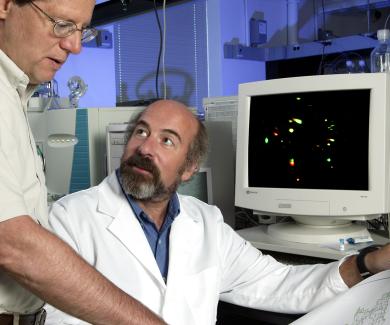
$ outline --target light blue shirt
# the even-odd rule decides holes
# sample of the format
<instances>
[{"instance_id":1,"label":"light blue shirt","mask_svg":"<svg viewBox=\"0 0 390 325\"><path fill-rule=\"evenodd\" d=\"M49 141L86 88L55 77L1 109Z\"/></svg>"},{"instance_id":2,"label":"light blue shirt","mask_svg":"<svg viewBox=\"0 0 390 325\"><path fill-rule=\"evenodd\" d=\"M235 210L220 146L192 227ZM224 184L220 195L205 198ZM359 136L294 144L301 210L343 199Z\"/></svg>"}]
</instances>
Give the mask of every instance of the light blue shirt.
<instances>
[{"instance_id":1,"label":"light blue shirt","mask_svg":"<svg viewBox=\"0 0 390 325\"><path fill-rule=\"evenodd\" d=\"M164 221L160 230L157 229L153 221L139 206L131 196L126 194L122 187L119 168L116 172L118 180L122 188L122 190L134 212L143 230L151 248L165 283L168 275L169 255L169 237L171 226L174 220L180 212L180 204L176 193L173 194L169 202L166 216Z\"/></svg>"}]
</instances>

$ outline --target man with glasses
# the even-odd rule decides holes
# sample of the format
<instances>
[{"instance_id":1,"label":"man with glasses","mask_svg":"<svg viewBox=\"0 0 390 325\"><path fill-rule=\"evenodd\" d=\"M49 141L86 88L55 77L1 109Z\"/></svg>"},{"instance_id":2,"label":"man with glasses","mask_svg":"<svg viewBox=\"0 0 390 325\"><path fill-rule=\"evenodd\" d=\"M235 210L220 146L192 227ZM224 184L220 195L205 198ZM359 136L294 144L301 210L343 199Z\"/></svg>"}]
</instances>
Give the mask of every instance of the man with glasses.
<instances>
[{"instance_id":1,"label":"man with glasses","mask_svg":"<svg viewBox=\"0 0 390 325\"><path fill-rule=\"evenodd\" d=\"M94 324L163 324L160 319L137 301L124 293L86 263L66 244L44 228L47 224L47 207L45 182L41 162L36 153L36 146L26 116L27 102L34 91L36 85L51 80L65 62L69 54L78 54L81 50L81 43L91 40L97 34L96 30L88 26L95 3L95 0L39 0L35 1L13 0L0 0L0 325L36 325L44 323L45 314L42 308L44 300L67 312Z\"/></svg>"}]
</instances>

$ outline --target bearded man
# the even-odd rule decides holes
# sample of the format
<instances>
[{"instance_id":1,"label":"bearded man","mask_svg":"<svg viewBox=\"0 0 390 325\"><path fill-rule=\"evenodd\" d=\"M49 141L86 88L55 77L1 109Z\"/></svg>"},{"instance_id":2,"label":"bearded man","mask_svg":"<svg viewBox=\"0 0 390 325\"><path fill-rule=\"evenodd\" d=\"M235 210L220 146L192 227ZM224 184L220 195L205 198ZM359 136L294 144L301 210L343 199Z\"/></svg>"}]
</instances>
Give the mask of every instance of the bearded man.
<instances>
[{"instance_id":1,"label":"bearded man","mask_svg":"<svg viewBox=\"0 0 390 325\"><path fill-rule=\"evenodd\" d=\"M110 175L98 186L63 198L53 205L49 220L54 231L74 248L84 258L118 286L156 313L170 325L208 325L216 322L218 299L247 307L286 313L304 313L327 301L362 280L356 264L356 256L350 256L340 261L327 264L292 266L283 264L254 248L225 223L219 209L190 196L179 195L176 191L180 183L188 181L197 170L207 151L207 135L203 125L184 104L171 100L160 100L152 104L130 125L128 138L119 169ZM365 256L366 267L373 273L390 267L390 244ZM49 309L48 324L77 324L77 320L69 320L65 314Z\"/></svg>"}]
</instances>

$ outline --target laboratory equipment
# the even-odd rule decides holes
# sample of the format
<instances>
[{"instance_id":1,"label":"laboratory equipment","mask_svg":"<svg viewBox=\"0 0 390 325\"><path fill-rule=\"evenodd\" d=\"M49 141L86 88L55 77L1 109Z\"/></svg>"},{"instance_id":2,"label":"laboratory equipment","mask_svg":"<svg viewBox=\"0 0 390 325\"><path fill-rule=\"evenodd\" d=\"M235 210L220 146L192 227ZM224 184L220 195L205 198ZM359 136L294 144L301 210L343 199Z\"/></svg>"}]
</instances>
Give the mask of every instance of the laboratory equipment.
<instances>
[{"instance_id":1,"label":"laboratory equipment","mask_svg":"<svg viewBox=\"0 0 390 325\"><path fill-rule=\"evenodd\" d=\"M80 99L86 92L88 88L88 85L83 81L81 77L77 76L73 76L68 80L67 85L70 91L69 98L70 103L72 107L77 108L78 107L78 103Z\"/></svg>"},{"instance_id":2,"label":"laboratory equipment","mask_svg":"<svg viewBox=\"0 0 390 325\"><path fill-rule=\"evenodd\" d=\"M50 108L54 100L59 100L58 82L54 79L53 79L47 82L44 82L38 85L34 93L28 102L28 108L31 112L31 110L42 111Z\"/></svg>"},{"instance_id":3,"label":"laboratory equipment","mask_svg":"<svg viewBox=\"0 0 390 325\"><path fill-rule=\"evenodd\" d=\"M264 215L292 216L297 222L279 223L268 227L268 233L279 239L305 243L317 243L336 242L340 239L368 235L365 226L352 221L373 219L390 212L390 141L390 76L385 73L367 74L343 74L310 76L270 80L241 84L239 88L235 201L237 206L247 208Z\"/></svg>"},{"instance_id":4,"label":"laboratory equipment","mask_svg":"<svg viewBox=\"0 0 390 325\"><path fill-rule=\"evenodd\" d=\"M209 122L218 121L225 121L231 123L232 143L235 156L236 146L237 124L238 98L238 96L222 96L220 97L213 97L203 98L202 104L205 114L205 121Z\"/></svg>"},{"instance_id":5,"label":"laboratory equipment","mask_svg":"<svg viewBox=\"0 0 390 325\"><path fill-rule=\"evenodd\" d=\"M96 185L107 175L106 168L106 148L105 144L106 128L109 123L128 122L132 114L139 113L144 107L122 107L120 108L99 108L73 109L65 109L42 111L28 111L28 118L35 140L45 162L45 169L46 183L50 200L55 199L64 195Z\"/></svg>"},{"instance_id":6,"label":"laboratory equipment","mask_svg":"<svg viewBox=\"0 0 390 325\"><path fill-rule=\"evenodd\" d=\"M267 42L267 21L263 19L260 19L256 17L252 17L250 20L249 24L250 32L250 46L252 47L256 47L263 44Z\"/></svg>"},{"instance_id":7,"label":"laboratory equipment","mask_svg":"<svg viewBox=\"0 0 390 325\"><path fill-rule=\"evenodd\" d=\"M372 50L371 55L371 72L390 72L390 29L382 29L377 31L377 37L379 44Z\"/></svg>"}]
</instances>

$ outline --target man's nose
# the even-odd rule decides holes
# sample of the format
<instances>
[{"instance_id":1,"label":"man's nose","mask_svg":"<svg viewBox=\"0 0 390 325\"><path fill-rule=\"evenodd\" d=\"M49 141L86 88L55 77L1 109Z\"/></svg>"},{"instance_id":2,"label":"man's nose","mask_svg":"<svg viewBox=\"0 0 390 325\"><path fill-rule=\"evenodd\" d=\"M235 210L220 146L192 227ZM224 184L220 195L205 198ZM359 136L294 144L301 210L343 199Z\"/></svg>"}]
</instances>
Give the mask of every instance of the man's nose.
<instances>
[{"instance_id":1,"label":"man's nose","mask_svg":"<svg viewBox=\"0 0 390 325\"><path fill-rule=\"evenodd\" d=\"M142 155L148 157L153 157L154 153L155 155L156 145L156 140L150 137L149 137L145 139L144 140L138 147L138 152Z\"/></svg>"},{"instance_id":2,"label":"man's nose","mask_svg":"<svg viewBox=\"0 0 390 325\"><path fill-rule=\"evenodd\" d=\"M82 48L81 39L81 34L78 30L70 35L61 39L60 44L61 48L73 54L78 54L80 53Z\"/></svg>"}]
</instances>

